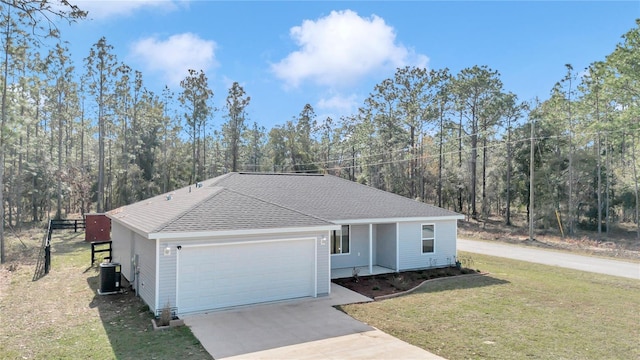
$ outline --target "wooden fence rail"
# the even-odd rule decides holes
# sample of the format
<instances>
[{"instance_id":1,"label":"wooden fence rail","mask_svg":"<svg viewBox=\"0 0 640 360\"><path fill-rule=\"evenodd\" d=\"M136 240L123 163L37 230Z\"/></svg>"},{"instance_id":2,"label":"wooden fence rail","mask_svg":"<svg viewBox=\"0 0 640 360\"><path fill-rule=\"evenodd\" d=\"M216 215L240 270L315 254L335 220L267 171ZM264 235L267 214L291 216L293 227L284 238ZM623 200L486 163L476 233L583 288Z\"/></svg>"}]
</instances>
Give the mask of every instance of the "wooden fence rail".
<instances>
[{"instance_id":1,"label":"wooden fence rail","mask_svg":"<svg viewBox=\"0 0 640 360\"><path fill-rule=\"evenodd\" d=\"M35 271L33 281L35 281L43 277L50 272L51 261L51 242L53 230L72 229L76 232L80 229L86 229L86 221L83 219L55 219L53 220L49 220L47 229L43 239L40 251L38 257ZM92 261L94 255L92 251Z\"/></svg>"},{"instance_id":2,"label":"wooden fence rail","mask_svg":"<svg viewBox=\"0 0 640 360\"><path fill-rule=\"evenodd\" d=\"M86 221L83 219L55 219L50 221L52 230L65 229L73 229L75 233L80 229L86 229Z\"/></svg>"}]
</instances>

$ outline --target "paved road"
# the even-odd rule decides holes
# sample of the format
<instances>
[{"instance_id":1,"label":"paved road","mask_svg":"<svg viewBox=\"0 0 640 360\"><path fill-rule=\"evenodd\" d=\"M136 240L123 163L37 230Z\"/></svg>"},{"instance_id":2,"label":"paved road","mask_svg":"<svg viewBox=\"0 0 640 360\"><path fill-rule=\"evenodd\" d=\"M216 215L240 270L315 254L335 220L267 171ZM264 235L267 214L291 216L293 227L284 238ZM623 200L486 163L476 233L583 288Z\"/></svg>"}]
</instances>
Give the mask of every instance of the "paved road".
<instances>
[{"instance_id":1,"label":"paved road","mask_svg":"<svg viewBox=\"0 0 640 360\"><path fill-rule=\"evenodd\" d=\"M546 250L498 243L458 239L458 250L480 254L504 257L524 261L585 271L610 275L635 279L640 279L640 264L623 261L578 255L564 252Z\"/></svg>"}]
</instances>

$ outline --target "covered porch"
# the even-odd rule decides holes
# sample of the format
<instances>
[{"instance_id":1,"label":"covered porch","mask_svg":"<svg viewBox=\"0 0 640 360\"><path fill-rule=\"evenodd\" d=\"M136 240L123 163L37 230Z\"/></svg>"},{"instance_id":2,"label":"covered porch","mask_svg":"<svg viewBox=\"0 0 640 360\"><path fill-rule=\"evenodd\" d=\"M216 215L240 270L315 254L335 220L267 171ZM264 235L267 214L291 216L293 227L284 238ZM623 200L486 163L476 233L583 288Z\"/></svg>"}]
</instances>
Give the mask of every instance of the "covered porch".
<instances>
[{"instance_id":1,"label":"covered porch","mask_svg":"<svg viewBox=\"0 0 640 360\"><path fill-rule=\"evenodd\" d=\"M352 277L356 268L359 276L373 275L396 272L399 267L398 251L399 223L352 223L348 225L344 224L339 232L331 235L331 279Z\"/></svg>"}]
</instances>

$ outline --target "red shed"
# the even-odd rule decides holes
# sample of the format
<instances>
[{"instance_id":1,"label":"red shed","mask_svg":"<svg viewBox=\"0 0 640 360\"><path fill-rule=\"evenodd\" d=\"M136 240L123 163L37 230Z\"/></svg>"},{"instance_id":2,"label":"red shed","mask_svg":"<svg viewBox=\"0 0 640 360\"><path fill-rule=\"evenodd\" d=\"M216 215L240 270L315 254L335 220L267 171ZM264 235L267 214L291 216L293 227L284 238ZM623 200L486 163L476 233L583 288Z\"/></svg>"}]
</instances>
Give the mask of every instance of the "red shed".
<instances>
[{"instance_id":1,"label":"red shed","mask_svg":"<svg viewBox=\"0 0 640 360\"><path fill-rule=\"evenodd\" d=\"M85 232L85 241L90 242L94 242L107 241L111 240L110 231L111 233L111 219L107 217L105 213L95 213L91 214L85 214L86 227Z\"/></svg>"}]
</instances>

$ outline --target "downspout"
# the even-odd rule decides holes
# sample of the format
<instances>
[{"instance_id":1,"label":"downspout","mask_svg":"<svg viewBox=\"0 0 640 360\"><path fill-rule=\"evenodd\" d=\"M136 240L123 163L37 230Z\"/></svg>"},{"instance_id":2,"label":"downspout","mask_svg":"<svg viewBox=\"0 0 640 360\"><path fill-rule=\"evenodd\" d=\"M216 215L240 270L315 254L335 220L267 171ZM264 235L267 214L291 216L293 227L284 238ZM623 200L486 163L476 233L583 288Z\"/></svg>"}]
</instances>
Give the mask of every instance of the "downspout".
<instances>
[{"instance_id":1,"label":"downspout","mask_svg":"<svg viewBox=\"0 0 640 360\"><path fill-rule=\"evenodd\" d=\"M159 267L160 247L160 243L159 239L155 239L155 243L156 247L155 256L155 296L154 303L155 301L155 311L156 313L159 308Z\"/></svg>"},{"instance_id":2,"label":"downspout","mask_svg":"<svg viewBox=\"0 0 640 360\"><path fill-rule=\"evenodd\" d=\"M331 235L331 231L328 231L323 245L330 244L326 247L328 254L327 259L329 272L328 283L328 293L330 296L331 292L331 282L332 278L331 273L332 273L331 256L331 248L330 243Z\"/></svg>"}]
</instances>

